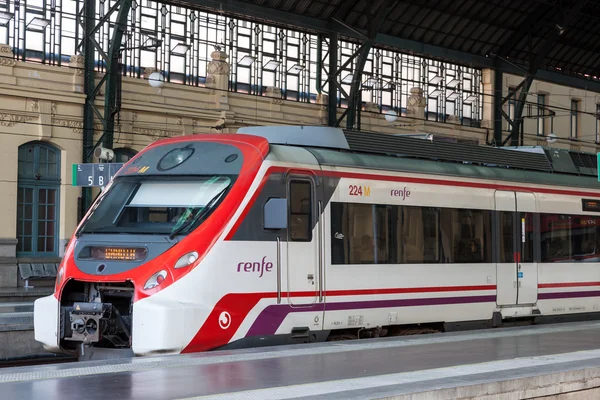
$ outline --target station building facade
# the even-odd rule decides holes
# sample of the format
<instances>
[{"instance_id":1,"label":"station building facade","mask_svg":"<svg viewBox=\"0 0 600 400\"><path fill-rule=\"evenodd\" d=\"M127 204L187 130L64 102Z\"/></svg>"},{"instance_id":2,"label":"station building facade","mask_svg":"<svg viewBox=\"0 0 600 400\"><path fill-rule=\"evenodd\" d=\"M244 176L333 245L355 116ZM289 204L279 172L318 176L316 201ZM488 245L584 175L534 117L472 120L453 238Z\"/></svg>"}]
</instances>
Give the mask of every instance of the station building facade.
<instances>
[{"instance_id":1,"label":"station building facade","mask_svg":"<svg viewBox=\"0 0 600 400\"><path fill-rule=\"evenodd\" d=\"M214 133L235 133L239 127L253 125L326 125L328 121L327 95L321 87L327 78L315 56L326 50L315 35L246 21L147 2L146 7L164 16L163 6L175 27L177 15L185 17L184 31L191 30L191 39L186 42L173 40L151 55L139 53L123 76L121 108L116 119L114 137L115 162L124 162L149 143L161 138L183 135ZM58 262L79 220L81 188L72 186L72 165L83 160L84 58L68 52L67 39L59 58L46 57L57 36L42 34L40 49L32 39L27 42L32 49L22 47L17 32L0 29L0 103L0 274L0 288L24 285L17 272L17 263ZM505 75L502 88L493 87L493 71L446 63L387 49L374 48L369 56L362 85L361 130L397 134L432 134L435 140L459 141L488 145L493 137L493 94L500 89L506 95L511 87L518 85L522 77ZM596 153L599 141L600 94L536 81L529 92L524 125L525 145L560 147ZM339 49L340 66L356 49L358 44L343 42ZM168 80L160 88L149 85L148 76L157 70ZM94 127L95 142L102 136L102 125L98 120ZM339 93L337 116L342 118L345 105ZM104 93L100 89L95 106L102 111ZM346 70L340 76L341 86L349 90ZM133 29L133 48L141 39L139 32ZM515 103L508 101L505 110L510 116ZM156 34L160 36L160 24L170 23L157 19ZM104 76L100 65L96 74L97 82ZM183 54L174 50L183 43ZM258 40L261 46L249 45ZM214 46L199 45L208 41ZM230 46L221 46L226 39Z\"/></svg>"}]
</instances>

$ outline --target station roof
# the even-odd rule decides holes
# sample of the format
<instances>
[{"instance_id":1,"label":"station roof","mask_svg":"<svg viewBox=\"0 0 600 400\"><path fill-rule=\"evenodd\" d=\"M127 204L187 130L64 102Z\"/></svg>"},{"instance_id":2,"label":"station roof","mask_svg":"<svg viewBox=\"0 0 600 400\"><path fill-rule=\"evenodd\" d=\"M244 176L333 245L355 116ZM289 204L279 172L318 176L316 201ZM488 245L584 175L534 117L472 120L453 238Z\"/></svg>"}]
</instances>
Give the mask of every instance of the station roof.
<instances>
[{"instance_id":1,"label":"station roof","mask_svg":"<svg viewBox=\"0 0 600 400\"><path fill-rule=\"evenodd\" d=\"M554 81L557 75L589 79L600 83L600 1L578 0L184 0L183 2L205 9L233 14L249 19L277 25L293 26L315 32L338 32L344 37L361 40L368 30L368 14L376 15L382 9L385 17L379 25L375 42L379 45L482 68L487 67L522 74L532 65L539 69L538 78ZM580 86L566 81L561 83Z\"/></svg>"}]
</instances>

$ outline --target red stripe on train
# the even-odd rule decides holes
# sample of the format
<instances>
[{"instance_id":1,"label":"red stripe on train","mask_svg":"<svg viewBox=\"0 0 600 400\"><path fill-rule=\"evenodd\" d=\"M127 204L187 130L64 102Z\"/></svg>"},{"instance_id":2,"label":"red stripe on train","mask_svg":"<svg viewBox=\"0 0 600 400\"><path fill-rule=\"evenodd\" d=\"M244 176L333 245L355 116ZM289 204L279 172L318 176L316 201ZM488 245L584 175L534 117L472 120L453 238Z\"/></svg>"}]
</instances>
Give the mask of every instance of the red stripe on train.
<instances>
[{"instance_id":1,"label":"red stripe on train","mask_svg":"<svg viewBox=\"0 0 600 400\"><path fill-rule=\"evenodd\" d=\"M277 297L277 292L262 292L260 293L231 293L224 296L219 300L203 325L191 341L182 352L186 353L203 351L215 348L228 343L252 309L263 299ZM327 296L373 295L380 294L424 293L492 290L496 290L496 285L475 285L469 286L424 287L406 288L372 289L350 290L335 290L326 292ZM290 297L313 297L317 294L311 290L310 292L292 292Z\"/></svg>"},{"instance_id":2,"label":"red stripe on train","mask_svg":"<svg viewBox=\"0 0 600 400\"><path fill-rule=\"evenodd\" d=\"M305 169L306 173L315 174L320 174L331 177L386 181L391 182L398 182L426 184L445 186L467 187L500 190L508 190L520 192L530 192L556 194L574 196L582 196L599 197L600 193L559 189L537 188L533 190L523 186L517 186L502 184L495 184L436 179L430 178L421 178L361 173L334 171L322 170L324 171ZM288 167L273 166L267 170L258 188L254 193L238 219L232 228L226 236L224 240L231 240L247 214L255 202L265 183L273 173L284 172L293 169Z\"/></svg>"},{"instance_id":3,"label":"red stripe on train","mask_svg":"<svg viewBox=\"0 0 600 400\"><path fill-rule=\"evenodd\" d=\"M547 288L555 288L578 287L583 287L600 286L600 282L564 282L562 283L548 283L538 284L538 288L542 289Z\"/></svg>"}]
</instances>

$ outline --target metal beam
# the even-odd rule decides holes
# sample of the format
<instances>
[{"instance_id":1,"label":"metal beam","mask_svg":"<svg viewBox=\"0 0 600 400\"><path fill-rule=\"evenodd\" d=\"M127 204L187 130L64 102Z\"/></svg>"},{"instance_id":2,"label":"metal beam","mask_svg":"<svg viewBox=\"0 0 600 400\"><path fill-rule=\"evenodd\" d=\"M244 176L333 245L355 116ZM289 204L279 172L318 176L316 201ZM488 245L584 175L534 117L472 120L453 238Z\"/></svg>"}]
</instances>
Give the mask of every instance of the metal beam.
<instances>
[{"instance_id":1,"label":"metal beam","mask_svg":"<svg viewBox=\"0 0 600 400\"><path fill-rule=\"evenodd\" d=\"M322 47L324 39L323 34L318 34L317 41L317 63L316 70L317 68L316 81L316 87L317 93L321 94L323 85L322 80L323 57L322 52Z\"/></svg>"},{"instance_id":2,"label":"metal beam","mask_svg":"<svg viewBox=\"0 0 600 400\"><path fill-rule=\"evenodd\" d=\"M119 63L123 34L127 26L127 19L132 4L132 0L120 0L121 5L116 20L112 39L109 46L109 61L107 67L107 72L108 77L105 88L104 125L104 147L112 150L113 144L115 115L120 111L121 85L120 86L122 77Z\"/></svg>"},{"instance_id":3,"label":"metal beam","mask_svg":"<svg viewBox=\"0 0 600 400\"><path fill-rule=\"evenodd\" d=\"M350 94L348 100L348 112L346 120L346 129L352 129L355 127L356 115L360 113L362 101L361 96L362 73L370 50L373 44L373 40L368 40L363 46L358 56L353 73ZM360 125L355 128L360 129Z\"/></svg>"},{"instance_id":4,"label":"metal beam","mask_svg":"<svg viewBox=\"0 0 600 400\"><path fill-rule=\"evenodd\" d=\"M368 26L367 39L363 44L357 56L353 74L353 79L351 85L350 95L348 99L348 112L346 120L346 129L354 129L356 121L360 121L360 113L362 106L362 98L361 94L362 76L363 70L369 53L375 42L375 38L387 15L392 12L399 2L399 0L384 0L380 5L376 13L369 13L367 25ZM360 129L360 122L356 125L356 129Z\"/></svg>"},{"instance_id":5,"label":"metal beam","mask_svg":"<svg viewBox=\"0 0 600 400\"><path fill-rule=\"evenodd\" d=\"M502 133L503 101L502 97L503 77L503 73L497 69L494 73L493 99L494 105L493 117L494 123L494 140L495 146L502 142Z\"/></svg>"},{"instance_id":6,"label":"metal beam","mask_svg":"<svg viewBox=\"0 0 600 400\"><path fill-rule=\"evenodd\" d=\"M103 147L111 149L113 146L114 130L114 118L120 109L121 89L121 79L122 79L119 60L122 49L121 47L123 34L127 26L127 19L132 4L132 0L120 0L112 6L104 17L97 24L104 24L109 21L111 14L118 11L113 31L113 35L109 44L108 53L104 51L96 41L94 36L100 27L96 24L92 29L88 39L93 46L100 54L105 62L106 68L105 74L98 84L94 86L93 90L88 93L91 109L103 126L103 133L98 141L87 148L84 157L91 161L91 157L94 149L101 143L103 143ZM104 85L104 108L103 113L94 106L94 100L96 95Z\"/></svg>"},{"instance_id":7,"label":"metal beam","mask_svg":"<svg viewBox=\"0 0 600 400\"><path fill-rule=\"evenodd\" d=\"M338 93L337 79L335 75L335 71L337 67L338 59L338 38L337 34L333 32L329 34L329 55L328 78L328 126L337 126L337 91Z\"/></svg>"},{"instance_id":8,"label":"metal beam","mask_svg":"<svg viewBox=\"0 0 600 400\"><path fill-rule=\"evenodd\" d=\"M94 149L102 140L105 148L113 148L114 118L120 107L120 89L121 75L119 69L119 60L123 34L127 27L127 18L131 8L132 0L120 0L114 4L100 21L96 24L95 0L85 0L83 6L83 12L78 12L79 23L84 29L83 49L85 66L84 71L84 89L86 96L86 101L84 107L83 130L83 154L82 161L86 163L91 162ZM100 46L95 37L101 25L108 23L112 14L118 10L111 41L109 45L108 53ZM95 79L95 49L99 53L106 65L105 75L96 86ZM91 203L91 192L89 188L82 188L82 212L79 216L86 212ZM106 87L104 93L105 98L103 113L95 107L95 98L102 86ZM99 141L94 145L94 117L98 118L103 127L103 133Z\"/></svg>"},{"instance_id":9,"label":"metal beam","mask_svg":"<svg viewBox=\"0 0 600 400\"><path fill-rule=\"evenodd\" d=\"M86 0L83 4L83 13L77 14L81 19L84 31L83 47L84 63L84 91L86 98L83 115L83 153L82 162L87 163L91 161L90 155L93 150L94 128L94 117L95 79L95 55L94 50L93 35L95 24L95 0ZM77 219L81 219L91 204L91 188L83 187L82 192L80 208Z\"/></svg>"}]
</instances>

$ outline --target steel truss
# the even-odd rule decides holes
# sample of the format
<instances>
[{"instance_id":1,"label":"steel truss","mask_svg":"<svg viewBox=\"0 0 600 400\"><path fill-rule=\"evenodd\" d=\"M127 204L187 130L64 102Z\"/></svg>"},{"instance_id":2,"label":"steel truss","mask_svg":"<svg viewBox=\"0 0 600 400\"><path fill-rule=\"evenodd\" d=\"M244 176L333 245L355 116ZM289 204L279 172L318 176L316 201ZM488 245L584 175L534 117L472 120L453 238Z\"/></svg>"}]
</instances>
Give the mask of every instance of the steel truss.
<instances>
[{"instance_id":1,"label":"steel truss","mask_svg":"<svg viewBox=\"0 0 600 400\"><path fill-rule=\"evenodd\" d=\"M363 40L358 48L340 67L336 69L338 62L338 48L339 42L337 33L330 33L328 43L328 53L322 58L319 50L319 60L322 66L325 58L329 57L327 74L328 78L322 86L319 82L319 88L327 83L329 88L328 111L328 125L333 126L339 126L343 119L346 118L346 129L360 129L360 116L362 105L362 73L370 51L374 44L378 33L386 15L392 11L398 4L399 0L384 0L376 14L371 13L367 14L368 22L368 28L366 36L341 22L347 10L343 9L339 12L339 19L333 19L334 23L340 26L353 31ZM350 63L354 63L350 93L347 93L340 82L340 75ZM337 90L347 102L348 106L338 118L337 116ZM324 36L319 34L319 48L321 48Z\"/></svg>"},{"instance_id":2,"label":"steel truss","mask_svg":"<svg viewBox=\"0 0 600 400\"><path fill-rule=\"evenodd\" d=\"M92 162L92 155L95 148L102 143L103 147L113 149L115 117L121 109L121 84L122 78L120 60L122 50L123 36L127 26L128 17L132 4L132 0L117 0L101 19L96 20L95 0L85 0L81 9L78 13L78 21L85 33L82 42L78 45L78 49L83 48L84 58L84 88L86 99L84 107L83 130L83 163ZM107 53L95 38L98 32L104 25L110 25L106 28L114 27ZM96 85L95 78L95 70L96 66L95 57L96 52L100 55L105 65L105 73L101 80ZM82 209L83 213L89 208L91 201L91 188L82 188ZM99 140L94 144L94 118L99 120L102 126L102 134ZM104 107L101 112L95 105L95 100L97 95L104 86ZM113 13L117 13L114 23L109 22Z\"/></svg>"}]
</instances>

